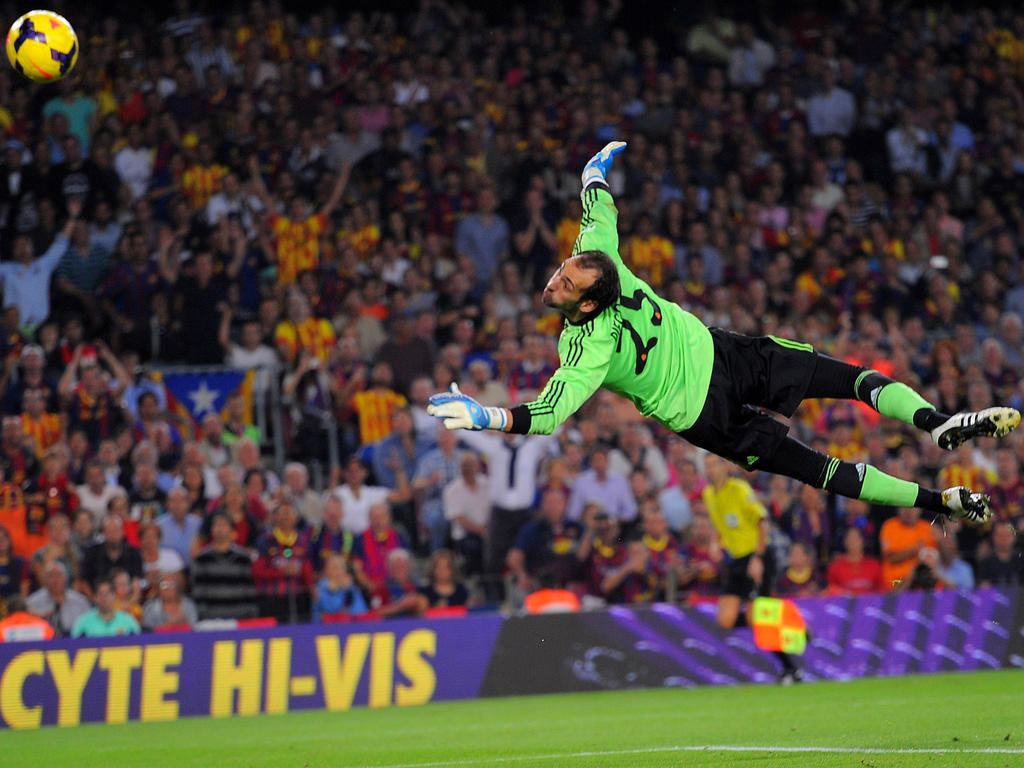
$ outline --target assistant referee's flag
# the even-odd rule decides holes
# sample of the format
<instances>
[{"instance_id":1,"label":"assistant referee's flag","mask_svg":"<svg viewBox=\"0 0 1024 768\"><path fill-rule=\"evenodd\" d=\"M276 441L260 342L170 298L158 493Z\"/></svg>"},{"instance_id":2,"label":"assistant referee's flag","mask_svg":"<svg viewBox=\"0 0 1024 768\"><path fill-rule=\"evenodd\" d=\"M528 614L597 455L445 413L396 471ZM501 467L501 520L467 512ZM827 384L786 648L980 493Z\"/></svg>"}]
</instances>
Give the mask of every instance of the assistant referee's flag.
<instances>
[{"instance_id":1,"label":"assistant referee's flag","mask_svg":"<svg viewBox=\"0 0 1024 768\"><path fill-rule=\"evenodd\" d=\"M806 647L807 637L805 620L795 603L787 599L759 597L753 601L751 606L750 623L753 628L755 644L759 649L769 651L782 651L789 654L803 655Z\"/></svg>"}]
</instances>

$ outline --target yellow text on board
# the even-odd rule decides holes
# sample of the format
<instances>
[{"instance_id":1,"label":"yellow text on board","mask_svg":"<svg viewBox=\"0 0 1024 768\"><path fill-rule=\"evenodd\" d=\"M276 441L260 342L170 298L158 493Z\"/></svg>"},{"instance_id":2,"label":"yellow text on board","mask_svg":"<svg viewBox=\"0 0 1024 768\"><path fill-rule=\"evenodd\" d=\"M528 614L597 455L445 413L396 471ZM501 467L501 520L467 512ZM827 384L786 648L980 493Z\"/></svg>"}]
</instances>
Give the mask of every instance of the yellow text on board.
<instances>
[{"instance_id":1,"label":"yellow text on board","mask_svg":"<svg viewBox=\"0 0 1024 768\"><path fill-rule=\"evenodd\" d=\"M183 657L183 644L171 642L70 650L30 650L14 656L0 674L0 715L10 728L38 728L44 721L70 726L80 724L86 690L99 686L101 693L88 701L103 701L103 722L124 723L135 706L141 721L173 720L179 716L182 665L203 665L202 680L209 689L209 709L205 713L216 717L288 712L292 699L321 695L328 710L345 710L353 706L358 686L366 677L369 707L410 706L430 702L436 687L436 672L430 661L436 655L437 635L429 629L417 629L396 640L395 632L360 633L318 636L313 640L318 674L292 676L293 638L222 640L213 643L211 658ZM45 713L39 700L55 703L57 713ZM25 688L34 685L37 694L26 701ZM49 686L55 695L38 695L39 688Z\"/></svg>"}]
</instances>

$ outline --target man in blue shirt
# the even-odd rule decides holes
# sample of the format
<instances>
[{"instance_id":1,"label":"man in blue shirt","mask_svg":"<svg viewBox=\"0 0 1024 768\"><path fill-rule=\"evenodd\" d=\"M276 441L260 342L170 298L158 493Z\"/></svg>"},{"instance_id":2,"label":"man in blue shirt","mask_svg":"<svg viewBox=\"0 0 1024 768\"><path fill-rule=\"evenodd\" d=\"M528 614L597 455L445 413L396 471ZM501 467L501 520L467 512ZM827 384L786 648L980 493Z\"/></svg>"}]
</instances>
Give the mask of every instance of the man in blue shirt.
<instances>
[{"instance_id":1,"label":"man in blue shirt","mask_svg":"<svg viewBox=\"0 0 1024 768\"><path fill-rule=\"evenodd\" d=\"M585 505L589 502L599 502L606 511L621 523L627 523L635 519L637 514L637 506L626 476L609 469L608 462L609 447L604 444L599 444L594 447L590 459L590 469L581 473L576 482L569 500L567 516L573 520L580 520Z\"/></svg>"},{"instance_id":2,"label":"man in blue shirt","mask_svg":"<svg viewBox=\"0 0 1024 768\"><path fill-rule=\"evenodd\" d=\"M455 230L455 250L459 257L468 257L475 266L475 284L478 289L491 286L498 264L508 254L509 236L509 228L505 219L495 212L497 207L497 199L493 189L485 187L479 192L476 212L461 220Z\"/></svg>"},{"instance_id":3,"label":"man in blue shirt","mask_svg":"<svg viewBox=\"0 0 1024 768\"><path fill-rule=\"evenodd\" d=\"M111 579L102 578L95 584L95 593L96 607L83 615L76 621L72 629L72 637L111 637L130 634L140 634L139 623L128 613L114 609L114 589Z\"/></svg>"},{"instance_id":4,"label":"man in blue shirt","mask_svg":"<svg viewBox=\"0 0 1024 768\"><path fill-rule=\"evenodd\" d=\"M172 488L167 492L166 501L166 513L160 516L155 521L162 531L162 545L179 553L186 562L191 561L193 545L202 525L202 521L200 517L188 514L190 505L187 491L181 486Z\"/></svg>"},{"instance_id":5,"label":"man in blue shirt","mask_svg":"<svg viewBox=\"0 0 1024 768\"><path fill-rule=\"evenodd\" d=\"M50 314L50 302L49 298L51 278L68 249L71 232L82 209L82 200L72 199L67 203L68 217L64 227L44 254L35 261L32 238L26 234L18 234L13 241L13 261L0 263L0 283L3 289L5 307L18 306L21 327L30 334Z\"/></svg>"}]
</instances>

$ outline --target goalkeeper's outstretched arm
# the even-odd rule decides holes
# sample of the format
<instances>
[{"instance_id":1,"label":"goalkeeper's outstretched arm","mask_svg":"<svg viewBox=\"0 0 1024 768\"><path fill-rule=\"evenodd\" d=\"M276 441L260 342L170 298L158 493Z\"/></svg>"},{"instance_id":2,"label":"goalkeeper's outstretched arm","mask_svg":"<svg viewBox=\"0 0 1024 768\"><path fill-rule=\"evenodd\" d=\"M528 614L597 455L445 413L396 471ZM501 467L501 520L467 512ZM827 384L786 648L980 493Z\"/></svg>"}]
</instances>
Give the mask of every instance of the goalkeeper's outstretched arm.
<instances>
[{"instance_id":1,"label":"goalkeeper's outstretched arm","mask_svg":"<svg viewBox=\"0 0 1024 768\"><path fill-rule=\"evenodd\" d=\"M536 399L511 409L485 406L459 391L455 383L449 392L432 395L427 410L429 414L442 419L447 429L494 430L519 434L550 434L584 404L602 384L606 376L621 328L621 320L617 314L604 313L583 325L574 327L569 339L563 338L560 353L562 363Z\"/></svg>"}]
</instances>

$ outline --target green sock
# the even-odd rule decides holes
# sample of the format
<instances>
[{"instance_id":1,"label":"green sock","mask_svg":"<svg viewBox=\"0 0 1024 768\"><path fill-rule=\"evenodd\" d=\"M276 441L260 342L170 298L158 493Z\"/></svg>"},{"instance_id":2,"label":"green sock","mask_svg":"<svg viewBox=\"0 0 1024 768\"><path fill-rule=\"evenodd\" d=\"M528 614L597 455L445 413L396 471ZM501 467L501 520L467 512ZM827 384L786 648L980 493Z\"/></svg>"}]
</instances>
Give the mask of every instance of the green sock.
<instances>
[{"instance_id":1,"label":"green sock","mask_svg":"<svg viewBox=\"0 0 1024 768\"><path fill-rule=\"evenodd\" d=\"M906 385L899 382L892 382L883 387L878 395L876 409L884 416L894 418L908 424L916 426L914 417L917 412L922 409L934 410L934 406L929 403L918 393Z\"/></svg>"},{"instance_id":2,"label":"green sock","mask_svg":"<svg viewBox=\"0 0 1024 768\"><path fill-rule=\"evenodd\" d=\"M869 502L902 507L916 507L919 487L916 483L904 480L888 475L869 465L865 465L865 473L860 493L858 498Z\"/></svg>"}]
</instances>

